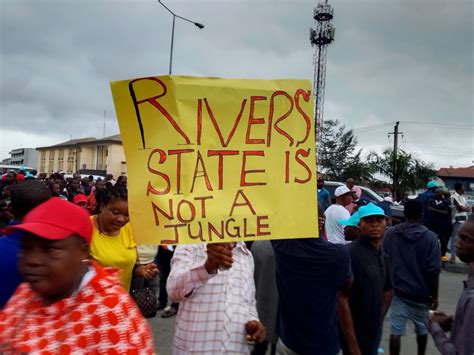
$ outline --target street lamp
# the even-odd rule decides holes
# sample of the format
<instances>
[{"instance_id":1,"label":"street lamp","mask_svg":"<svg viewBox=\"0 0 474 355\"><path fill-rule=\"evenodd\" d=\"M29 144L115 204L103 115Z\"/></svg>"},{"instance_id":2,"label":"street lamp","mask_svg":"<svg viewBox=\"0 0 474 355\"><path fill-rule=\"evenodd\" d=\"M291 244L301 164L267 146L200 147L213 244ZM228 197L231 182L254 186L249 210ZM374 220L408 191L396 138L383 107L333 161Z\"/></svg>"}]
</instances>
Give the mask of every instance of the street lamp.
<instances>
[{"instance_id":1,"label":"street lamp","mask_svg":"<svg viewBox=\"0 0 474 355\"><path fill-rule=\"evenodd\" d=\"M204 25L200 23L195 22L183 17L176 14L172 11L164 4L159 0L157 2L161 5L173 15L172 33L171 38L170 60L169 63L169 75L171 75L172 71L172 67L173 49L174 37L175 19L178 18L191 23L198 27L199 29L203 29Z\"/></svg>"}]
</instances>

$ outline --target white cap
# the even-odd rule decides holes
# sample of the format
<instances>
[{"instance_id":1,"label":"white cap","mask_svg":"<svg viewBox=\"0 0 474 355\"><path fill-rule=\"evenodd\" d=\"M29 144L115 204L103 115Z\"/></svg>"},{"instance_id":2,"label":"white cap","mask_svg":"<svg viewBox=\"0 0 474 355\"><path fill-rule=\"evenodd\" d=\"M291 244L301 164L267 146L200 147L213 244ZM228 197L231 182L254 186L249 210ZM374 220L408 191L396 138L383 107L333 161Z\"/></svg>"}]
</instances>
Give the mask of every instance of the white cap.
<instances>
[{"instance_id":1,"label":"white cap","mask_svg":"<svg viewBox=\"0 0 474 355\"><path fill-rule=\"evenodd\" d=\"M348 193L349 193L353 192L345 185L342 185L337 188L336 188L335 192L335 196L338 197Z\"/></svg>"}]
</instances>

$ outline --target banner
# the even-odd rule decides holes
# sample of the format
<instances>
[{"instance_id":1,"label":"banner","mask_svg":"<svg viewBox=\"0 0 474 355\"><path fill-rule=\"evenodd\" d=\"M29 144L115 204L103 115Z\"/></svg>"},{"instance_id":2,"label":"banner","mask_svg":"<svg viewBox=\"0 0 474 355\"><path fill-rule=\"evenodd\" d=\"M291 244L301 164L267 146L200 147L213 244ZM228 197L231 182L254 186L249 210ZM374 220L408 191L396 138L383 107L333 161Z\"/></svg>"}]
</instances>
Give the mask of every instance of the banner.
<instances>
[{"instance_id":1,"label":"banner","mask_svg":"<svg viewBox=\"0 0 474 355\"><path fill-rule=\"evenodd\" d=\"M112 82L111 87L126 157L129 186L129 212L135 238L139 244L179 244L316 237L318 232L316 197L315 155L313 102L310 82L298 80L254 80L207 78L175 76L159 76Z\"/></svg>"}]
</instances>

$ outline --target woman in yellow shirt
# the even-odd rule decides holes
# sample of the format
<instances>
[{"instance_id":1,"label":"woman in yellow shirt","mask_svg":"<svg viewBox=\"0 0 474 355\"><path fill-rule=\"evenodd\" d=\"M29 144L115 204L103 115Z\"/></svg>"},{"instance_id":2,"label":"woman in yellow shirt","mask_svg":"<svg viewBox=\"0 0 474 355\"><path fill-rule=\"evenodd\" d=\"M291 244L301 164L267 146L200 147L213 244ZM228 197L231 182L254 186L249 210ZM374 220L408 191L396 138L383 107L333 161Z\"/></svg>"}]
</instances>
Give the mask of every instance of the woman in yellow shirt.
<instances>
[{"instance_id":1,"label":"woman in yellow shirt","mask_svg":"<svg viewBox=\"0 0 474 355\"><path fill-rule=\"evenodd\" d=\"M91 257L103 266L110 267L115 267L121 270L120 276L122 284L128 292L130 289L132 274L147 279L152 279L157 275L158 271L157 267L153 262L146 265L137 265L137 251L135 242L129 220L127 196L127 192L113 187L98 191L97 201L100 205L100 213L91 217L94 227L93 234L90 246L90 253Z\"/></svg>"}]
</instances>

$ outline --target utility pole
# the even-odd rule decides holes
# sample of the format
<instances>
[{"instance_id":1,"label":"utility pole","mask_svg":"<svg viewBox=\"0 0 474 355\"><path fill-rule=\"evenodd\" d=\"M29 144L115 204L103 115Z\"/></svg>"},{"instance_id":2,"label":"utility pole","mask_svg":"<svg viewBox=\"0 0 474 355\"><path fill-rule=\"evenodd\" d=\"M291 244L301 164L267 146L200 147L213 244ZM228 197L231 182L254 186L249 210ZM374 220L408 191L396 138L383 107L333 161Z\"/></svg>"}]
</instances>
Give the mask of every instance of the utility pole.
<instances>
[{"instance_id":1,"label":"utility pole","mask_svg":"<svg viewBox=\"0 0 474 355\"><path fill-rule=\"evenodd\" d=\"M399 121L397 121L394 127L394 131L388 133L388 136L393 135L394 135L393 159L393 189L393 193L395 200L397 199L398 177L397 157L398 155L398 137L399 135L403 135L403 132L399 132Z\"/></svg>"}]
</instances>

